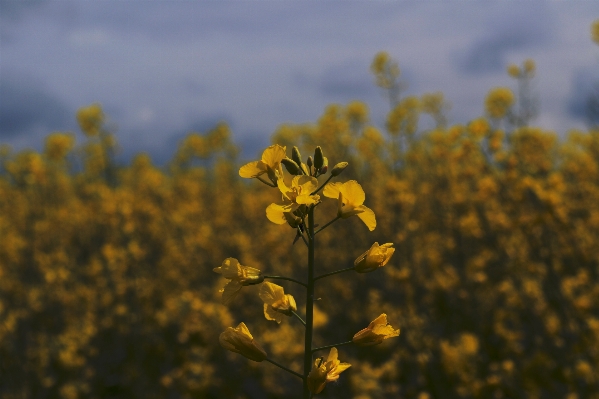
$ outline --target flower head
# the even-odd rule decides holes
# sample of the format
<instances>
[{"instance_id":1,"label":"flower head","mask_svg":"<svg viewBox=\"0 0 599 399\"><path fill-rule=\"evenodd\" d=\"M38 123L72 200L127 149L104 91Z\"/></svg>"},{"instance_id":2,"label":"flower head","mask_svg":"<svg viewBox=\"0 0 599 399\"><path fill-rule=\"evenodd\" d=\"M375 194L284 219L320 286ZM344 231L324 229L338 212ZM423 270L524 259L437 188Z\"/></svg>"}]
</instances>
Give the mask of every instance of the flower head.
<instances>
[{"instance_id":1,"label":"flower head","mask_svg":"<svg viewBox=\"0 0 599 399\"><path fill-rule=\"evenodd\" d=\"M292 312L297 310L296 302L292 295L284 293L283 287L269 282L264 282L260 289L259 294L260 298L264 301L264 315L267 320L273 320L280 324L283 319L282 315L292 316Z\"/></svg>"},{"instance_id":2,"label":"flower head","mask_svg":"<svg viewBox=\"0 0 599 399\"><path fill-rule=\"evenodd\" d=\"M354 180L343 183L330 183L325 186L323 191L323 195L329 198L338 198L338 216L342 218L347 218L356 215L364 222L370 231L374 230L376 226L376 220L374 212L369 208L363 205L365 198L365 194L360 184Z\"/></svg>"},{"instance_id":3,"label":"flower head","mask_svg":"<svg viewBox=\"0 0 599 399\"><path fill-rule=\"evenodd\" d=\"M266 215L269 220L276 224L282 224L289 222L290 218L295 219L290 215L302 205L314 205L320 201L320 196L310 194L318 188L318 182L316 178L303 175L293 177L290 187L285 184L282 178L276 182L283 197L283 203L274 203L268 206L266 210Z\"/></svg>"},{"instance_id":4,"label":"flower head","mask_svg":"<svg viewBox=\"0 0 599 399\"><path fill-rule=\"evenodd\" d=\"M309 390L314 394L320 393L324 388L328 382L336 381L339 377L339 374L352 366L348 363L341 363L338 359L338 351L334 346L330 352L326 362L322 358L316 359L314 366L308 375L308 379L307 382Z\"/></svg>"},{"instance_id":5,"label":"flower head","mask_svg":"<svg viewBox=\"0 0 599 399\"><path fill-rule=\"evenodd\" d=\"M214 272L221 274L226 278L230 280L219 292L223 292L222 301L225 304L230 303L237 295L243 286L244 286L262 283L264 279L259 269L241 265L237 259L233 258L228 258L223 261L222 265L213 269Z\"/></svg>"},{"instance_id":6,"label":"flower head","mask_svg":"<svg viewBox=\"0 0 599 399\"><path fill-rule=\"evenodd\" d=\"M221 346L226 349L240 354L253 361L260 362L266 359L267 354L257 342L255 342L246 325L242 321L237 328L229 327L219 335L219 341Z\"/></svg>"},{"instance_id":7,"label":"flower head","mask_svg":"<svg viewBox=\"0 0 599 399\"><path fill-rule=\"evenodd\" d=\"M270 146L264 150L261 160L251 162L243 166L239 170L239 176L246 178L253 178L258 177L266 173L271 181L276 184L277 180L282 177L283 173L281 162L285 157L286 147L276 144Z\"/></svg>"},{"instance_id":8,"label":"flower head","mask_svg":"<svg viewBox=\"0 0 599 399\"><path fill-rule=\"evenodd\" d=\"M354 261L354 268L359 273L368 273L386 265L395 251L392 243L387 243L380 246L376 241L371 247Z\"/></svg>"},{"instance_id":9,"label":"flower head","mask_svg":"<svg viewBox=\"0 0 599 399\"><path fill-rule=\"evenodd\" d=\"M392 326L387 323L387 316L383 313L369 324L368 327L355 334L352 340L355 344L365 346L377 345L383 342L383 340L393 337L399 336L400 332L400 329L395 330Z\"/></svg>"}]
</instances>

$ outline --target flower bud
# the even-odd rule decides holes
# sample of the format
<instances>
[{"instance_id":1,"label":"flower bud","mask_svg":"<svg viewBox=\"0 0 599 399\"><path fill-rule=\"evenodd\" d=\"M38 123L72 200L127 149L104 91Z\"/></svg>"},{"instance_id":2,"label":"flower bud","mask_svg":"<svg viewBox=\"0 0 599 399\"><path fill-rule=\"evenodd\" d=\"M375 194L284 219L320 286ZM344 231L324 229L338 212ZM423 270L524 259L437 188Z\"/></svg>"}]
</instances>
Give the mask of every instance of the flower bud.
<instances>
[{"instance_id":1,"label":"flower bud","mask_svg":"<svg viewBox=\"0 0 599 399\"><path fill-rule=\"evenodd\" d=\"M314 166L316 170L320 170L324 165L324 158L322 150L320 146L317 146L315 150L314 157Z\"/></svg>"},{"instance_id":2,"label":"flower bud","mask_svg":"<svg viewBox=\"0 0 599 399\"><path fill-rule=\"evenodd\" d=\"M302 164L301 155L298 148L295 145L292 150L292 159L297 165L301 165Z\"/></svg>"},{"instance_id":3,"label":"flower bud","mask_svg":"<svg viewBox=\"0 0 599 399\"><path fill-rule=\"evenodd\" d=\"M308 167L312 167L313 165L313 160L312 156L309 156L307 160L307 165Z\"/></svg>"},{"instance_id":4,"label":"flower bud","mask_svg":"<svg viewBox=\"0 0 599 399\"><path fill-rule=\"evenodd\" d=\"M326 174L328 170L328 158L324 157L323 160L323 165L320 169L320 174Z\"/></svg>"},{"instance_id":5,"label":"flower bud","mask_svg":"<svg viewBox=\"0 0 599 399\"><path fill-rule=\"evenodd\" d=\"M337 176L342 173L342 172L348 165L348 163L346 162L339 162L338 165L337 163L331 172L332 177L333 176Z\"/></svg>"},{"instance_id":6,"label":"flower bud","mask_svg":"<svg viewBox=\"0 0 599 399\"><path fill-rule=\"evenodd\" d=\"M297 175L301 174L300 169L298 164L292 160L288 158L285 158L280 162L284 165L288 172L292 175Z\"/></svg>"},{"instance_id":7,"label":"flower bud","mask_svg":"<svg viewBox=\"0 0 599 399\"><path fill-rule=\"evenodd\" d=\"M226 349L240 354L253 361L260 362L266 359L267 355L266 353L257 342L255 342L246 325L242 321L237 328L229 327L219 336L219 341L222 347Z\"/></svg>"},{"instance_id":8,"label":"flower bud","mask_svg":"<svg viewBox=\"0 0 599 399\"><path fill-rule=\"evenodd\" d=\"M389 261L395 250L392 243L387 243L380 246L376 241L370 248L355 260L354 265L356 272L361 273L366 273L374 271L379 268L385 266Z\"/></svg>"}]
</instances>

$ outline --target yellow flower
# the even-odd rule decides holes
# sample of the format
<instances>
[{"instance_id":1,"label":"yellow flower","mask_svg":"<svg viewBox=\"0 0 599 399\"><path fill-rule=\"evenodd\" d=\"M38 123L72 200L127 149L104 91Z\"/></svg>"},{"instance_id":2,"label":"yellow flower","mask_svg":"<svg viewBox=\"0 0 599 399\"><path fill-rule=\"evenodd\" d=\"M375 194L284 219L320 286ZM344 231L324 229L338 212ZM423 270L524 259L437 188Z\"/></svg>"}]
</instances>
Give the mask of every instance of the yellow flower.
<instances>
[{"instance_id":1,"label":"yellow flower","mask_svg":"<svg viewBox=\"0 0 599 399\"><path fill-rule=\"evenodd\" d=\"M276 144L270 146L264 150L261 160L251 162L243 166L239 170L239 176L246 178L253 178L258 177L266 173L271 181L276 184L278 179L283 176L283 172L281 162L285 157L286 147Z\"/></svg>"},{"instance_id":2,"label":"yellow flower","mask_svg":"<svg viewBox=\"0 0 599 399\"><path fill-rule=\"evenodd\" d=\"M363 205L365 198L365 194L360 184L354 180L343 183L330 183L325 186L323 191L323 195L329 198L338 198L338 216L342 218L347 218L356 215L364 222L370 231L376 229L376 220L374 212L369 208Z\"/></svg>"},{"instance_id":3,"label":"yellow flower","mask_svg":"<svg viewBox=\"0 0 599 399\"><path fill-rule=\"evenodd\" d=\"M259 293L260 298L265 302L264 307L264 315L267 320L273 320L280 324L283 319L282 315L292 316L292 312L297 310L296 303L292 295L284 293L283 287L266 281L261 287Z\"/></svg>"},{"instance_id":4,"label":"yellow flower","mask_svg":"<svg viewBox=\"0 0 599 399\"><path fill-rule=\"evenodd\" d=\"M257 342L255 342L246 325L242 321L237 328L229 327L219 335L219 341L221 346L226 349L240 354L253 361L260 362L267 358L267 354Z\"/></svg>"},{"instance_id":5,"label":"yellow flower","mask_svg":"<svg viewBox=\"0 0 599 399\"><path fill-rule=\"evenodd\" d=\"M321 393L327 383L335 381L339 378L339 374L352 366L348 363L341 363L338 359L338 351L334 346L330 352L327 361L325 362L320 358L316 360L314 366L308 376L307 384L310 391L314 394Z\"/></svg>"},{"instance_id":6,"label":"yellow flower","mask_svg":"<svg viewBox=\"0 0 599 399\"><path fill-rule=\"evenodd\" d=\"M395 330L392 326L387 323L387 316L383 313L369 324L369 326L355 334L352 340L355 344L365 346L377 345L383 342L383 340L393 337L399 336L400 332L400 329Z\"/></svg>"},{"instance_id":7,"label":"yellow flower","mask_svg":"<svg viewBox=\"0 0 599 399\"><path fill-rule=\"evenodd\" d=\"M319 195L312 195L310 194L318 188L318 182L316 178L304 175L294 176L291 183L291 187L286 186L282 178L278 180L277 184L283 196L284 202L279 204L275 203L268 206L266 210L266 215L269 220L276 224L283 224L287 222L291 219L295 219L291 214L302 205L312 205L318 203L320 199Z\"/></svg>"},{"instance_id":8,"label":"yellow flower","mask_svg":"<svg viewBox=\"0 0 599 399\"><path fill-rule=\"evenodd\" d=\"M78 110L76 116L80 127L83 132L86 136L96 136L99 132L102 125L105 117L100 104L95 103L87 107L83 107Z\"/></svg>"},{"instance_id":9,"label":"yellow flower","mask_svg":"<svg viewBox=\"0 0 599 399\"><path fill-rule=\"evenodd\" d=\"M386 265L395 251L392 243L387 243L380 246L376 241L371 247L354 261L354 268L359 273L368 273Z\"/></svg>"},{"instance_id":10,"label":"yellow flower","mask_svg":"<svg viewBox=\"0 0 599 399\"><path fill-rule=\"evenodd\" d=\"M591 37L593 41L597 44L599 44L599 20L596 20L592 23L591 28Z\"/></svg>"},{"instance_id":11,"label":"yellow flower","mask_svg":"<svg viewBox=\"0 0 599 399\"><path fill-rule=\"evenodd\" d=\"M264 279L259 269L241 265L237 259L233 258L228 258L223 261L222 265L213 269L214 272L221 274L226 278L231 280L226 284L224 288L219 291L223 293L222 300L224 304L230 303L237 295L243 286L244 286L262 283Z\"/></svg>"},{"instance_id":12,"label":"yellow flower","mask_svg":"<svg viewBox=\"0 0 599 399\"><path fill-rule=\"evenodd\" d=\"M507 67L507 71L510 76L514 78L519 78L521 73L520 69L517 65L513 64L511 64Z\"/></svg>"},{"instance_id":13,"label":"yellow flower","mask_svg":"<svg viewBox=\"0 0 599 399\"><path fill-rule=\"evenodd\" d=\"M510 89L502 87L498 87L490 90L487 96L485 101L485 105L486 111L489 116L493 118L502 118L506 115L510 108L514 104L515 100L514 95Z\"/></svg>"}]
</instances>

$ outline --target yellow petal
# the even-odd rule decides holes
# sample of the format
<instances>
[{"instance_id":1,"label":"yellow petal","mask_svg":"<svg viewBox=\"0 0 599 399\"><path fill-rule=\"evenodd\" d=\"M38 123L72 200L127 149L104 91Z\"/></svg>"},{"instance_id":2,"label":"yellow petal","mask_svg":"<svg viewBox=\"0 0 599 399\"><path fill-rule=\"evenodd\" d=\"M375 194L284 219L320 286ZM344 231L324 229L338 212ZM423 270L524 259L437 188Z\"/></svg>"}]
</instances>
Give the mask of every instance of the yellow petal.
<instances>
[{"instance_id":1,"label":"yellow petal","mask_svg":"<svg viewBox=\"0 0 599 399\"><path fill-rule=\"evenodd\" d=\"M265 173L266 173L266 169L263 167L259 167L264 165L261 161L255 161L247 164L243 166L239 169L239 175L244 178L253 178Z\"/></svg>"},{"instance_id":2,"label":"yellow petal","mask_svg":"<svg viewBox=\"0 0 599 399\"><path fill-rule=\"evenodd\" d=\"M222 303L225 304L229 304L238 294L242 287L242 286L239 282L235 280L232 280L227 283L222 291Z\"/></svg>"},{"instance_id":3,"label":"yellow petal","mask_svg":"<svg viewBox=\"0 0 599 399\"><path fill-rule=\"evenodd\" d=\"M374 212L369 208L363 205L362 205L355 209L363 210L362 211L362 212L357 214L357 215L366 225L370 231L373 231L376 227L376 218Z\"/></svg>"},{"instance_id":4,"label":"yellow petal","mask_svg":"<svg viewBox=\"0 0 599 399\"><path fill-rule=\"evenodd\" d=\"M281 160L285 158L286 147L281 146L277 144L269 146L267 149L265 149L262 155L262 161L273 169L277 168L281 161Z\"/></svg>"},{"instance_id":5,"label":"yellow petal","mask_svg":"<svg viewBox=\"0 0 599 399\"><path fill-rule=\"evenodd\" d=\"M326 185L325 186L323 190L323 195L328 198L332 198L337 199L339 196L340 188L342 183L330 183Z\"/></svg>"},{"instance_id":6,"label":"yellow petal","mask_svg":"<svg viewBox=\"0 0 599 399\"><path fill-rule=\"evenodd\" d=\"M279 312L276 311L272 306L265 303L264 306L264 314L266 319L269 320L275 321L279 324L282 322L283 318L283 314Z\"/></svg>"},{"instance_id":7,"label":"yellow petal","mask_svg":"<svg viewBox=\"0 0 599 399\"><path fill-rule=\"evenodd\" d=\"M352 207L358 207L364 203L365 199L365 193L361 186L358 182L354 180L350 180L342 185L340 188L340 192L343 194L344 202Z\"/></svg>"},{"instance_id":8,"label":"yellow petal","mask_svg":"<svg viewBox=\"0 0 599 399\"><path fill-rule=\"evenodd\" d=\"M266 215L268 219L272 222L276 224L283 224L287 222L287 220L284 215L285 212L293 212L296 207L292 204L279 204L273 203L266 208Z\"/></svg>"},{"instance_id":9,"label":"yellow petal","mask_svg":"<svg viewBox=\"0 0 599 399\"><path fill-rule=\"evenodd\" d=\"M259 292L259 296L266 304L270 305L275 302L284 299L285 296L283 287L269 282L264 282L261 287Z\"/></svg>"},{"instance_id":10,"label":"yellow petal","mask_svg":"<svg viewBox=\"0 0 599 399\"><path fill-rule=\"evenodd\" d=\"M387 316L384 312L370 323L369 328L374 328L374 326L379 325L387 325Z\"/></svg>"},{"instance_id":11,"label":"yellow petal","mask_svg":"<svg viewBox=\"0 0 599 399\"><path fill-rule=\"evenodd\" d=\"M237 329L242 335L246 336L250 339L253 339L253 337L244 322L242 322L238 325Z\"/></svg>"},{"instance_id":12,"label":"yellow petal","mask_svg":"<svg viewBox=\"0 0 599 399\"><path fill-rule=\"evenodd\" d=\"M338 351L336 347L331 348L331 349L327 359L327 362L332 362L337 360L338 358Z\"/></svg>"}]
</instances>

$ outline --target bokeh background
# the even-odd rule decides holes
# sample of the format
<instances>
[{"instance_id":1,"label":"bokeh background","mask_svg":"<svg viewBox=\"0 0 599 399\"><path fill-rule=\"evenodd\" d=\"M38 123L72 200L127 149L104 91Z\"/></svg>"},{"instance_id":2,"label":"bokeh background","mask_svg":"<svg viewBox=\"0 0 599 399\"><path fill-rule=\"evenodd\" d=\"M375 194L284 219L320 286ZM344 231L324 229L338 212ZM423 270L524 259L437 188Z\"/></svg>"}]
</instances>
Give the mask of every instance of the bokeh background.
<instances>
[{"instance_id":1,"label":"bokeh background","mask_svg":"<svg viewBox=\"0 0 599 399\"><path fill-rule=\"evenodd\" d=\"M371 274L343 273L318 282L315 345L346 341L383 311L402 335L373 348L341 347L340 358L353 366L319 396L326 398L599 398L599 147L598 114L599 26L593 24L599 9L593 2L347 2L229 2L197 3L175 1L29 2L3 0L0 6L0 393L7 398L284 398L298 394L299 381L271 365L254 363L217 345L220 332L243 321L273 359L300 371L303 348L302 326L290 320L279 325L264 319L257 287L246 287L230 306L222 306L218 290L226 283L211 270L229 256L269 273L303 278L306 248L293 242L294 230L268 222L264 208L280 198L277 190L238 177L238 168L270 143L299 147L306 158L320 144L331 163L350 162L340 180L358 179L366 190L366 204L377 214L378 228L372 233L356 218L336 223L318 235L317 262L322 273L347 266L374 242L393 242L397 250L389 265ZM317 219L323 225L335 214L335 200L318 207ZM303 308L303 294L294 284L282 283Z\"/></svg>"}]
</instances>

